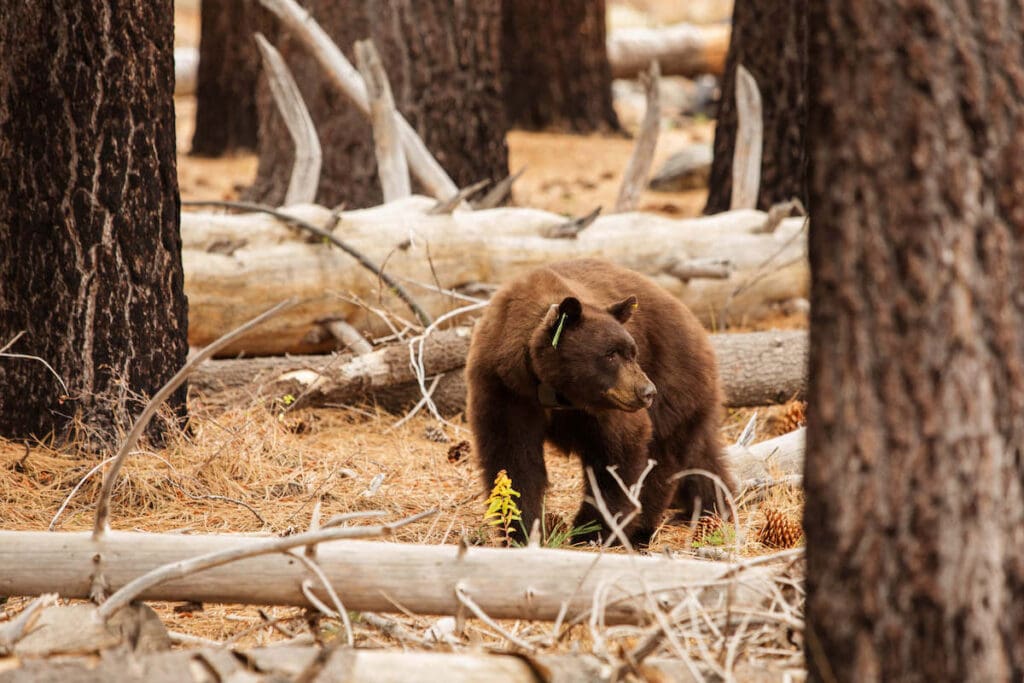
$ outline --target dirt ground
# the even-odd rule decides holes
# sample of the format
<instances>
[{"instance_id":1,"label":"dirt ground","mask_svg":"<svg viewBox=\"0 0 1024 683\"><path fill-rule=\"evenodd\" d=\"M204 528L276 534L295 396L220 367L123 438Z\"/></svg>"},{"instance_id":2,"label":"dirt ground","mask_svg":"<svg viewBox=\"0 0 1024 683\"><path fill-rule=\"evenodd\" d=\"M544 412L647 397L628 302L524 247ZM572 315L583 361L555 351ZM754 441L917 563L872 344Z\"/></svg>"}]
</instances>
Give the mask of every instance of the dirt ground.
<instances>
[{"instance_id":1,"label":"dirt ground","mask_svg":"<svg viewBox=\"0 0 1024 683\"><path fill-rule=\"evenodd\" d=\"M112 523L115 528L184 533L286 533L305 530L318 500L322 518L355 510L382 510L395 518L436 507L438 514L400 530L396 541L422 543L498 543L483 520L484 498L472 456L451 456L451 449L469 436L458 417L454 427L441 427L422 415L395 429L396 416L364 408L286 412L258 401L223 412L206 406L201 396L191 397L191 432L176 434L162 450L142 450L129 461L115 494ZM514 132L509 137L511 169L529 168L516 187L515 203L568 214L584 213L599 205L612 207L633 143L623 137L576 136ZM100 481L96 459L38 443L26 445L0 441L0 494L7 503L0 507L0 529L80 530L90 528ZM232 198L254 177L257 162L253 155L211 160L187 155L194 115L193 98L176 99L180 186L183 199ZM157 604L158 612L172 631L255 646L285 637L267 626L255 606L205 605L194 611L175 610L173 604ZM547 494L547 511L556 517L570 520L579 502L582 485L578 462L551 452L547 458L552 485ZM703 206L704 191L666 194L645 193L641 207L678 216L696 215ZM689 141L711 141L713 124L699 121L663 132L656 164ZM761 517L761 501L741 501L739 521L744 532L739 554L750 557L771 551L754 540ZM665 525L655 536L651 550L687 554L695 551L689 526ZM759 409L760 439L794 428L793 416L801 411L794 404ZM764 503L798 519L802 497L796 489L780 487L771 490ZM177 12L179 43L196 44L199 18L192 3L181 2ZM735 440L754 410L731 410L722 431L724 440ZM269 608L269 617L287 617L299 631L304 611L292 608ZM359 630L361 645L393 645L370 628ZM428 618L399 617L406 626L420 632L433 621ZM25 599L11 598L4 607L7 614L17 613ZM786 328L803 324L791 318L775 322ZM486 642L500 642L486 629L478 629ZM371 482L382 474L384 482L371 494Z\"/></svg>"}]
</instances>

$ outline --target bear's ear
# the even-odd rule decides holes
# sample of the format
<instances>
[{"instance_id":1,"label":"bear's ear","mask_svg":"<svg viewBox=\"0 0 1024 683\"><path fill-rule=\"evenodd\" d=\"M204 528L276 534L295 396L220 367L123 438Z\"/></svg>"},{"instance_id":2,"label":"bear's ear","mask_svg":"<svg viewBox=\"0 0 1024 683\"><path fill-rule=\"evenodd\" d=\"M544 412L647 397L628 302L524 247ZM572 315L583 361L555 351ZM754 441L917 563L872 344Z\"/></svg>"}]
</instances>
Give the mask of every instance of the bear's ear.
<instances>
[{"instance_id":1,"label":"bear's ear","mask_svg":"<svg viewBox=\"0 0 1024 683\"><path fill-rule=\"evenodd\" d=\"M636 296L632 295L612 305L607 308L607 312L622 324L625 324L631 317L638 306L638 301Z\"/></svg>"},{"instance_id":2,"label":"bear's ear","mask_svg":"<svg viewBox=\"0 0 1024 683\"><path fill-rule=\"evenodd\" d=\"M559 320L564 315L566 325L572 325L579 321L582 315L582 306L579 300L574 297L566 297L558 306Z\"/></svg>"}]
</instances>

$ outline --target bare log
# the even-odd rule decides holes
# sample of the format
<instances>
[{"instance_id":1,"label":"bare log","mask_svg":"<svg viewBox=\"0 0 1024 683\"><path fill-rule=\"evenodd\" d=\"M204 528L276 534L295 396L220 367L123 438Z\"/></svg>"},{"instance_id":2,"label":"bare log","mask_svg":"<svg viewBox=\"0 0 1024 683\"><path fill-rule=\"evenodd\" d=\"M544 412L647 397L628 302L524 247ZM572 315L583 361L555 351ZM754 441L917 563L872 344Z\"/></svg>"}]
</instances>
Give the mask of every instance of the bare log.
<instances>
[{"instance_id":1,"label":"bare log","mask_svg":"<svg viewBox=\"0 0 1024 683\"><path fill-rule=\"evenodd\" d=\"M730 469L742 486L780 476L802 474L805 451L805 438L806 428L801 428L787 434L749 446L732 445L726 448L726 457Z\"/></svg>"},{"instance_id":2,"label":"bare log","mask_svg":"<svg viewBox=\"0 0 1024 683\"><path fill-rule=\"evenodd\" d=\"M529 661L517 655L475 652L411 652L365 649L337 649L328 653L318 648L287 645L235 652L211 647L144 654L124 653L97 661L95 657L66 657L58 661L28 660L12 663L13 668L0 676L4 683L32 683L58 680L68 683L174 683L195 680L197 667L212 680L262 683L299 679L321 656L325 659L315 680L354 683L476 683L481 680L502 683L537 683L539 669L548 683L572 683L610 680L608 663L592 655L557 654L532 656ZM697 680L683 661L666 658L650 658L637 667L645 680L667 680L686 683ZM783 680L777 671L766 675L762 664L755 678L748 678L741 666L736 672L742 680L772 681Z\"/></svg>"},{"instance_id":3,"label":"bare log","mask_svg":"<svg viewBox=\"0 0 1024 683\"><path fill-rule=\"evenodd\" d=\"M337 356L301 356L213 361L201 366L192 380L192 386L207 396L237 389L245 389L243 396L248 400L256 386L258 392L271 397L301 396L301 403L308 406L348 404L371 401L398 412L419 400L420 390L411 365L408 344L396 344L356 358ZM806 384L807 335L800 331L712 335L728 407L772 404L803 396ZM446 373L440 409L446 416L459 412L465 407L465 387L462 371L469 345L470 330L464 327L436 332L426 339L423 357L426 376Z\"/></svg>"},{"instance_id":4,"label":"bare log","mask_svg":"<svg viewBox=\"0 0 1024 683\"><path fill-rule=\"evenodd\" d=\"M262 34L257 32L254 37L263 61L271 92L295 146L293 168L284 202L287 205L314 201L319 183L322 158L322 152L318 135L294 78L281 55Z\"/></svg>"},{"instance_id":5,"label":"bare log","mask_svg":"<svg viewBox=\"0 0 1024 683\"><path fill-rule=\"evenodd\" d=\"M332 233L405 282L433 283L436 275L442 288L455 289L470 283L502 283L548 263L567 258L602 257L647 274L689 306L707 325L713 326L726 305L735 318L752 320L772 310L775 303L807 296L806 232L801 233L802 219L786 219L773 233L757 233L768 217L763 212L744 211L680 220L637 213L603 215L574 239L545 239L541 233L565 222L564 216L532 209L504 208L472 212L456 210L451 215L426 215L435 202L424 197L412 197L382 206L342 213ZM225 351L225 355L303 353L330 350L330 345L303 341L317 320L335 317L377 337L390 333L376 316L336 295L352 293L378 307L401 311L401 303L377 277L353 264L345 255L319 242L312 243L265 215L182 214L183 261L190 306L190 344L200 347L259 311L265 301L295 296L303 303ZM661 272L665 260L673 257L685 262L697 259L729 260L736 267L728 278L681 280ZM430 315L439 316L456 304L450 296L426 289L415 298ZM314 225L327 225L333 214L320 206L304 205L289 208L290 213ZM756 285L736 290L756 277ZM772 266L766 270L762 267L773 255Z\"/></svg>"},{"instance_id":6,"label":"bare log","mask_svg":"<svg viewBox=\"0 0 1024 683\"><path fill-rule=\"evenodd\" d=\"M719 75L724 72L725 60L728 49L731 31L728 24L698 26L684 23L655 29L639 28L620 29L611 33L607 41L608 55L614 78L632 78L652 61L659 61L663 75L679 75L691 78L707 73Z\"/></svg>"},{"instance_id":7,"label":"bare log","mask_svg":"<svg viewBox=\"0 0 1024 683\"><path fill-rule=\"evenodd\" d=\"M721 607L730 599L732 605L760 606L767 596L773 570L763 567L736 568L736 564L658 557L637 557L535 548L511 549L420 545L358 541L335 541L318 545L317 563L350 610L394 613L399 605L421 614L455 615L461 607L455 588L465 591L491 618L516 618L553 621L563 612L567 620L586 613L593 607L595 590L609 591L604 614L607 623L637 623L649 618L648 596L674 604L695 591L706 606ZM267 543L265 539L228 535L191 535L112 532L95 542L88 533L0 531L0 595L37 595L58 589L64 598L87 598L94 555L103 554L109 586L116 590L152 570L197 556ZM248 558L146 588L139 599L310 606L301 586L309 570L288 555L276 554ZM315 595L323 601L326 594L318 588Z\"/></svg>"},{"instance_id":8,"label":"bare log","mask_svg":"<svg viewBox=\"0 0 1024 683\"><path fill-rule=\"evenodd\" d=\"M660 71L658 61L652 61L648 71L639 74L646 93L646 109L631 157L626 168L615 207L615 212L634 211L639 204L641 194L645 188L659 137L661 121L661 113L659 92Z\"/></svg>"}]
</instances>

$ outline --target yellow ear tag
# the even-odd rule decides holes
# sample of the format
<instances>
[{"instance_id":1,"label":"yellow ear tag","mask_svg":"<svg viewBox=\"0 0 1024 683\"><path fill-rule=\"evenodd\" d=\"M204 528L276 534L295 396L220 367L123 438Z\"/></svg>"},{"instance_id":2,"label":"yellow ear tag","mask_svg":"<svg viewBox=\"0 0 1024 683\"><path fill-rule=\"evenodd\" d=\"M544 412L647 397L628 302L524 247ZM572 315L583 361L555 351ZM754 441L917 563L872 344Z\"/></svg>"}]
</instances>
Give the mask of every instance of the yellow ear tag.
<instances>
[{"instance_id":1,"label":"yellow ear tag","mask_svg":"<svg viewBox=\"0 0 1024 683\"><path fill-rule=\"evenodd\" d=\"M560 337L567 317L567 313L563 313L561 316L552 341L552 347L557 349Z\"/></svg>"},{"instance_id":2,"label":"yellow ear tag","mask_svg":"<svg viewBox=\"0 0 1024 683\"><path fill-rule=\"evenodd\" d=\"M633 311L637 310L639 306L639 304L638 302L634 302L631 307Z\"/></svg>"}]
</instances>

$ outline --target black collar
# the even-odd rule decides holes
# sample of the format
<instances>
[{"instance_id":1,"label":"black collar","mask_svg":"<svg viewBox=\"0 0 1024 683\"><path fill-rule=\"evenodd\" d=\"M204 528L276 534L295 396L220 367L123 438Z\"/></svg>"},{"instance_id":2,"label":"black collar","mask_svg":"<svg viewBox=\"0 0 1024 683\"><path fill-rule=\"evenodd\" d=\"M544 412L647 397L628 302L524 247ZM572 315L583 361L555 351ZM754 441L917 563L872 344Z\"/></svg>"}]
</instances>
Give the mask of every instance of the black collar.
<instances>
[{"instance_id":1,"label":"black collar","mask_svg":"<svg viewBox=\"0 0 1024 683\"><path fill-rule=\"evenodd\" d=\"M528 347L524 347L524 356L527 370L531 378L536 385L536 395L539 402L542 407L552 409L572 409L576 407L563 395L552 386L541 381L534 370Z\"/></svg>"}]
</instances>

